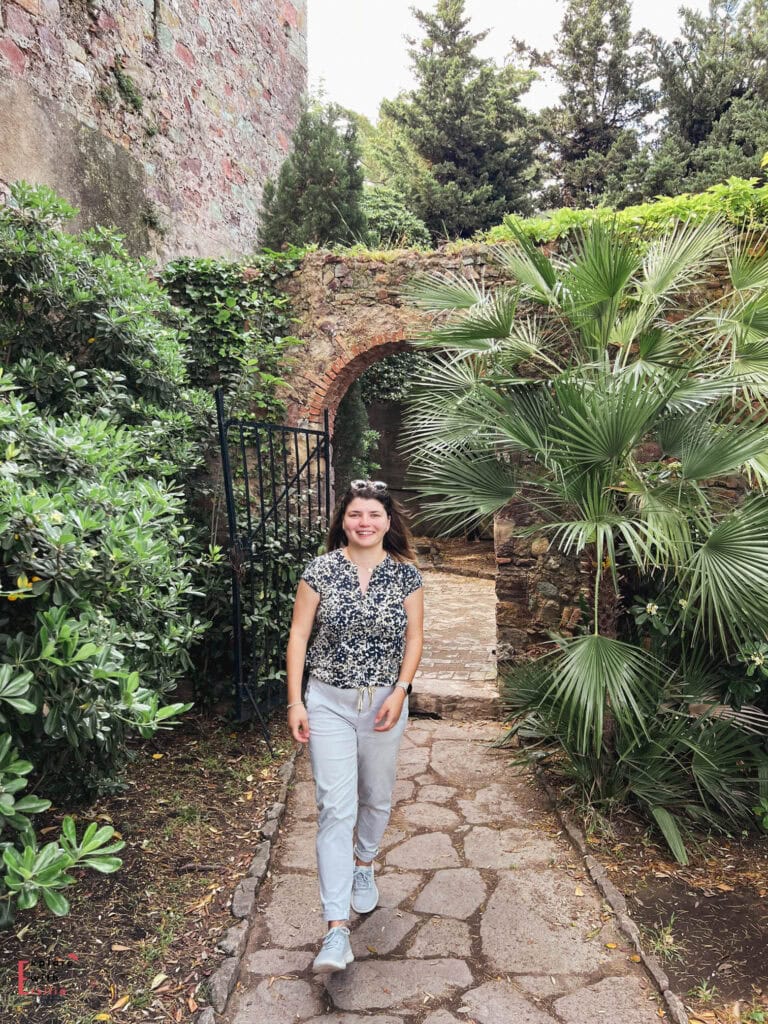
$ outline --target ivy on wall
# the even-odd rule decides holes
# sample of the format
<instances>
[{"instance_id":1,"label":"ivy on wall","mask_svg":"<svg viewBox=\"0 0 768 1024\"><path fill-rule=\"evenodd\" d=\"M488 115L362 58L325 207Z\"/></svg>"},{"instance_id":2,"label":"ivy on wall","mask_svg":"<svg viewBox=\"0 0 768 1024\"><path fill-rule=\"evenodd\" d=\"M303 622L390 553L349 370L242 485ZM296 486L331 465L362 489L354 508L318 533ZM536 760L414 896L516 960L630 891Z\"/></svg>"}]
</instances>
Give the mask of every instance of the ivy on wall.
<instances>
[{"instance_id":1,"label":"ivy on wall","mask_svg":"<svg viewBox=\"0 0 768 1024\"><path fill-rule=\"evenodd\" d=\"M188 312L183 322L189 354L189 372L192 385L205 388L224 387L230 410L279 423L285 414L284 403L277 398L277 388L284 383L283 374L290 364L291 349L300 342L291 332L293 321L288 298L276 288L277 282L300 266L304 251L296 247L283 252L270 252L252 257L247 265L210 259L179 259L167 265L162 274L162 282L171 300Z\"/></svg>"}]
</instances>

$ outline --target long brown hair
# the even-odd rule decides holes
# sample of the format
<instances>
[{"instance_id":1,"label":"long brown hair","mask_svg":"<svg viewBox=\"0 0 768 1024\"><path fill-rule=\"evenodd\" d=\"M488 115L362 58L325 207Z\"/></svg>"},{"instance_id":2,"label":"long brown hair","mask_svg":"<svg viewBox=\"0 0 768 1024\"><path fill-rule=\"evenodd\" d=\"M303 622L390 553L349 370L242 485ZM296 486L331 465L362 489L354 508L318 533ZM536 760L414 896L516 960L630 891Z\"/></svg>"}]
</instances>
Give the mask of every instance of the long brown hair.
<instances>
[{"instance_id":1,"label":"long brown hair","mask_svg":"<svg viewBox=\"0 0 768 1024\"><path fill-rule=\"evenodd\" d=\"M369 480L365 486L353 488L350 486L337 503L330 524L326 540L326 548L328 552L338 549L348 544L348 539L343 529L343 520L349 504L356 498L373 499L381 503L390 518L390 527L383 539L383 548L399 562L416 562L416 557L413 544L413 537L408 523L406 511L398 501L392 497L387 489L375 488Z\"/></svg>"}]
</instances>

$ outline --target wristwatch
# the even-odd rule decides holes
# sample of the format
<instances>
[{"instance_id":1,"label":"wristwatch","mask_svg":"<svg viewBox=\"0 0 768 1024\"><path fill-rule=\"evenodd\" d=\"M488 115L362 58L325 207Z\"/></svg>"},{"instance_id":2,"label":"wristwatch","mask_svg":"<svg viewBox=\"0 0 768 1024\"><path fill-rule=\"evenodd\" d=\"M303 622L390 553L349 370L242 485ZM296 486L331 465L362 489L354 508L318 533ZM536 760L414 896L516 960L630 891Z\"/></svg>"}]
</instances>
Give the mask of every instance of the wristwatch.
<instances>
[{"instance_id":1,"label":"wristwatch","mask_svg":"<svg viewBox=\"0 0 768 1024\"><path fill-rule=\"evenodd\" d=\"M398 681L395 685L404 689L406 694L406 695L410 695L412 691L412 684L404 681Z\"/></svg>"}]
</instances>

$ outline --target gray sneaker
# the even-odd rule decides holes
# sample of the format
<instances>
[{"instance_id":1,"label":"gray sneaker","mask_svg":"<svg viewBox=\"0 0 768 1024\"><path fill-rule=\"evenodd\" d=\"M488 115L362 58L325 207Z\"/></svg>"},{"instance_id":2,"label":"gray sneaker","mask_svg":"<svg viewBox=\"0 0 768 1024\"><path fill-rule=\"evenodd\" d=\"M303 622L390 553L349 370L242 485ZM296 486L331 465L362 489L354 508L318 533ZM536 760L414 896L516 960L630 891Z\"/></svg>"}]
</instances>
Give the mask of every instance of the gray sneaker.
<instances>
[{"instance_id":1,"label":"gray sneaker","mask_svg":"<svg viewBox=\"0 0 768 1024\"><path fill-rule=\"evenodd\" d=\"M321 948L313 963L313 972L320 974L330 973L345 969L348 964L355 959L351 949L349 938L349 929L344 926L335 926L329 930L324 938Z\"/></svg>"},{"instance_id":2,"label":"gray sneaker","mask_svg":"<svg viewBox=\"0 0 768 1024\"><path fill-rule=\"evenodd\" d=\"M376 908L379 898L379 893L374 880L374 870L373 865L366 867L354 865L351 901L352 909L359 914L367 914Z\"/></svg>"}]
</instances>

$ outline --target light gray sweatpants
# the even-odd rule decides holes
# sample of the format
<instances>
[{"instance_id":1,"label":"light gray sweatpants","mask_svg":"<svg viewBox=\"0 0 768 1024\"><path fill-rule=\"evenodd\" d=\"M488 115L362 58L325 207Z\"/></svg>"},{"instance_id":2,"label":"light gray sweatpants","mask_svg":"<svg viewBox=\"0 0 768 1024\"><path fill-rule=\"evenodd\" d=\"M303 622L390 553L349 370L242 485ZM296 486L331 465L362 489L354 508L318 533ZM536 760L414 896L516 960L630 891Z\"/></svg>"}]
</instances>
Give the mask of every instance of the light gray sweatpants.
<instances>
[{"instance_id":1,"label":"light gray sweatpants","mask_svg":"<svg viewBox=\"0 0 768 1024\"><path fill-rule=\"evenodd\" d=\"M390 816L392 793L395 781L397 752L408 720L408 698L404 703L400 719L390 731L374 732L374 719L381 705L393 688L385 685L364 690L339 688L310 677L305 698L310 730L309 750L315 783L318 812L317 856L321 899L325 920L346 920L349 916L353 869L353 854L366 863L375 859Z\"/></svg>"}]
</instances>

